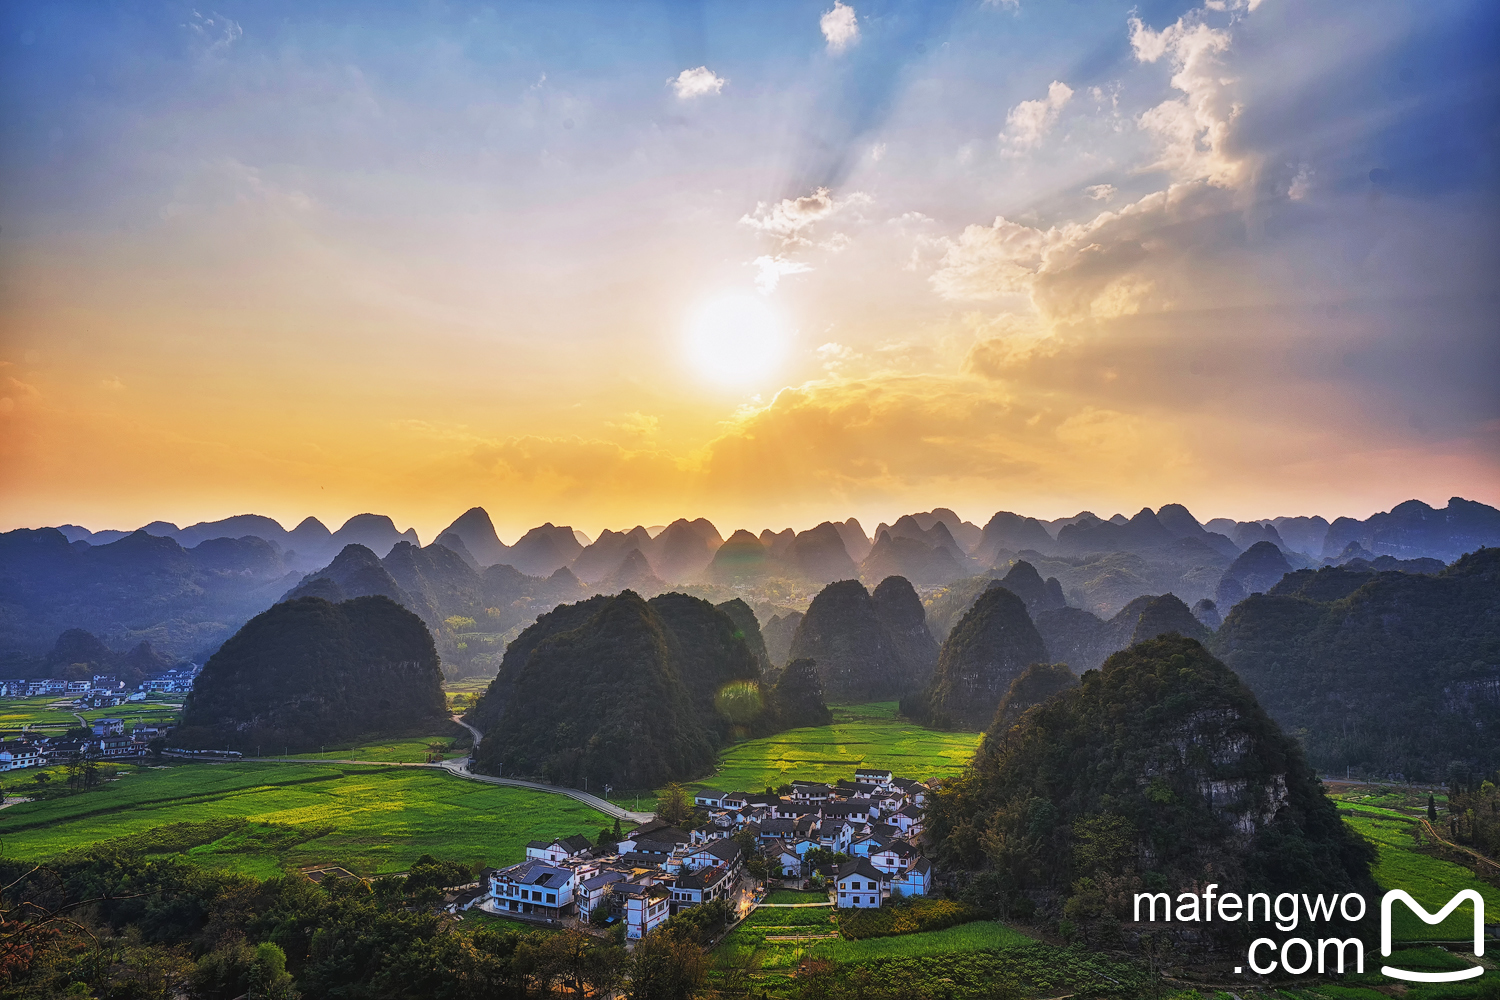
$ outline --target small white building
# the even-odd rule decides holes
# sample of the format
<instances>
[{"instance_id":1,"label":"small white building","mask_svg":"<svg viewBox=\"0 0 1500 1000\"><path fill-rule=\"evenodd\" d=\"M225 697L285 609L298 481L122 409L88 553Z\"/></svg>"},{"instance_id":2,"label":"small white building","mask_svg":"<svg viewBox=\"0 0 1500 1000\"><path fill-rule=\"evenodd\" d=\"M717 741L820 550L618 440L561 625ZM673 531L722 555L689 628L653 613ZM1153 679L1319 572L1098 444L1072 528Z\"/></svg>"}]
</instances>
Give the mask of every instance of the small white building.
<instances>
[{"instance_id":1,"label":"small white building","mask_svg":"<svg viewBox=\"0 0 1500 1000\"><path fill-rule=\"evenodd\" d=\"M527 858L543 860L554 864L583 854L590 850L593 846L586 836L578 834L565 838L560 838L551 842L535 841L529 842L526 849Z\"/></svg>"},{"instance_id":2,"label":"small white building","mask_svg":"<svg viewBox=\"0 0 1500 1000\"><path fill-rule=\"evenodd\" d=\"M704 788L694 794L694 805L712 808L720 808L726 794L720 790Z\"/></svg>"},{"instance_id":3,"label":"small white building","mask_svg":"<svg viewBox=\"0 0 1500 1000\"><path fill-rule=\"evenodd\" d=\"M886 874L875 868L867 858L857 858L840 865L836 878L837 894L836 905L840 908L879 908L888 892Z\"/></svg>"},{"instance_id":4,"label":"small white building","mask_svg":"<svg viewBox=\"0 0 1500 1000\"><path fill-rule=\"evenodd\" d=\"M626 883L617 883L611 887L612 893L619 901L619 906L625 921L627 940L639 940L665 922L669 916L670 891L663 885L630 882Z\"/></svg>"}]
</instances>

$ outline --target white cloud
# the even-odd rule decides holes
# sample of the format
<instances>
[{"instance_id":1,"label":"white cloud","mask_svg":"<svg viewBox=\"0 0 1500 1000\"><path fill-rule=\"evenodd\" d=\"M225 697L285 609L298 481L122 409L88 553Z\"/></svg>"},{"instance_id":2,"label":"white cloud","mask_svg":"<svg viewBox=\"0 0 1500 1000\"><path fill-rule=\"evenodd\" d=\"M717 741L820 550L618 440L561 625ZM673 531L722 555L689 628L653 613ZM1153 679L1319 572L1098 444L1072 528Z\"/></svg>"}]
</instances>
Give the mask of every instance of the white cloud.
<instances>
[{"instance_id":1,"label":"white cloud","mask_svg":"<svg viewBox=\"0 0 1500 1000\"><path fill-rule=\"evenodd\" d=\"M1083 192L1090 198L1097 201L1109 201L1117 192L1116 186L1109 184L1099 184L1086 187Z\"/></svg>"},{"instance_id":2,"label":"white cloud","mask_svg":"<svg viewBox=\"0 0 1500 1000\"><path fill-rule=\"evenodd\" d=\"M871 156L872 160L877 162L883 159L887 150L887 145L884 143L876 143L871 150Z\"/></svg>"},{"instance_id":3,"label":"white cloud","mask_svg":"<svg viewBox=\"0 0 1500 1000\"><path fill-rule=\"evenodd\" d=\"M199 54L206 57L224 52L243 35L243 30L237 22L214 13L208 18L196 10L191 10L191 20L185 26L194 34Z\"/></svg>"},{"instance_id":4,"label":"white cloud","mask_svg":"<svg viewBox=\"0 0 1500 1000\"><path fill-rule=\"evenodd\" d=\"M987 6L1004 8L1015 12L1019 11L1021 5L1020 0L983 0L982 6Z\"/></svg>"},{"instance_id":5,"label":"white cloud","mask_svg":"<svg viewBox=\"0 0 1500 1000\"><path fill-rule=\"evenodd\" d=\"M858 43L860 33L854 8L841 2L841 0L835 0L834 7L823 14L820 20L820 27L827 43L827 50L831 53L837 54Z\"/></svg>"},{"instance_id":6,"label":"white cloud","mask_svg":"<svg viewBox=\"0 0 1500 1000\"><path fill-rule=\"evenodd\" d=\"M1290 200L1297 201L1304 200L1310 192L1312 171L1306 164L1302 164L1293 178L1287 191L1287 195Z\"/></svg>"},{"instance_id":7,"label":"white cloud","mask_svg":"<svg viewBox=\"0 0 1500 1000\"><path fill-rule=\"evenodd\" d=\"M1221 56L1231 47L1230 31L1210 28L1198 12L1191 12L1160 31L1155 31L1133 16L1129 19L1130 41L1139 62L1153 63L1167 55L1176 69L1170 84L1185 94L1182 98L1165 101L1138 116L1139 126L1156 137L1160 145L1159 159L1145 168L1166 170L1179 180L1203 180L1220 187L1239 187L1253 172L1253 164L1233 151L1230 136L1233 123L1241 110L1233 95L1235 80L1224 73Z\"/></svg>"},{"instance_id":8,"label":"white cloud","mask_svg":"<svg viewBox=\"0 0 1500 1000\"><path fill-rule=\"evenodd\" d=\"M762 295L769 294L774 291L783 275L808 272L814 269L806 263L787 259L778 255L774 256L767 255L756 258L752 263L758 270L756 284Z\"/></svg>"},{"instance_id":9,"label":"white cloud","mask_svg":"<svg viewBox=\"0 0 1500 1000\"><path fill-rule=\"evenodd\" d=\"M802 230L833 215L852 204L868 204L872 199L863 193L855 192L841 200L835 199L828 188L819 188L810 194L794 199L784 199L774 204L758 203L754 212L741 216L740 223L781 239L784 244L810 244L809 240L801 235Z\"/></svg>"},{"instance_id":10,"label":"white cloud","mask_svg":"<svg viewBox=\"0 0 1500 1000\"><path fill-rule=\"evenodd\" d=\"M1041 99L1021 102L1011 109L1007 116L1008 132L1001 137L1017 148L1028 148L1036 146L1052 127L1061 111L1073 96L1074 91L1061 81L1053 81L1049 86L1047 96Z\"/></svg>"},{"instance_id":11,"label":"white cloud","mask_svg":"<svg viewBox=\"0 0 1500 1000\"><path fill-rule=\"evenodd\" d=\"M667 81L679 99L686 100L710 94L720 94L727 80L710 71L705 65L694 69L685 69L678 76Z\"/></svg>"},{"instance_id":12,"label":"white cloud","mask_svg":"<svg viewBox=\"0 0 1500 1000\"><path fill-rule=\"evenodd\" d=\"M956 242L950 242L939 269L930 279L938 293L948 299L994 299L1003 295L1029 293L1036 273L1041 269L1050 250L1066 241L1068 234L1053 229L1045 232L998 216L992 226L971 225L965 228Z\"/></svg>"}]
</instances>

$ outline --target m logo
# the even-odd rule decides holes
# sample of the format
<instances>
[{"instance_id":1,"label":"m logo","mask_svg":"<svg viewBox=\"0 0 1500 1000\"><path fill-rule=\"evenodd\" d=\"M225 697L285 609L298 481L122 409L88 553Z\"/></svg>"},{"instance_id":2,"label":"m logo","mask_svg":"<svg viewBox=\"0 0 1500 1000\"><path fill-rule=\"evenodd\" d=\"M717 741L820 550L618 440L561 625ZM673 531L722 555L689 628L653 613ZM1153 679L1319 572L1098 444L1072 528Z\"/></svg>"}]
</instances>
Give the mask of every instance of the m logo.
<instances>
[{"instance_id":1,"label":"m logo","mask_svg":"<svg viewBox=\"0 0 1500 1000\"><path fill-rule=\"evenodd\" d=\"M1472 901L1474 918L1474 953L1476 957L1482 956L1484 941L1483 899L1475 889L1467 889L1458 893L1436 914L1429 913L1404 890L1393 890L1386 892L1381 901L1381 955L1388 958L1392 952L1392 906L1395 901L1401 901L1426 924L1435 925L1447 918L1465 900ZM1413 982L1451 982L1480 976L1484 971L1481 966L1447 972L1429 973L1407 971L1384 965L1381 970L1385 976Z\"/></svg>"}]
</instances>

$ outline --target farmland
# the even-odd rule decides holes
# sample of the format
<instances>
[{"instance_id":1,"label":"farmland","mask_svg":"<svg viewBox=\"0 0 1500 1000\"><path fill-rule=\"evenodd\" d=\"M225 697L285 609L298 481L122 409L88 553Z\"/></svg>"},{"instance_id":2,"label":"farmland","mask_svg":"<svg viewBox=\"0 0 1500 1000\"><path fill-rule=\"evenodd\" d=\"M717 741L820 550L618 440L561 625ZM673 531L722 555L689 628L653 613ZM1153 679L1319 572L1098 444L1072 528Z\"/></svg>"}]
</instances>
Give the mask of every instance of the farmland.
<instances>
[{"instance_id":1,"label":"farmland","mask_svg":"<svg viewBox=\"0 0 1500 1000\"><path fill-rule=\"evenodd\" d=\"M127 767L100 789L10 806L0 812L0 836L6 857L38 858L170 824L242 819L246 822L230 832L207 830L208 840L182 846L194 862L265 877L314 863L339 864L361 874L401 871L423 853L494 865L521 859L527 840L581 832L592 836L612 822L584 805L559 796L465 781L424 769L330 764L244 763Z\"/></svg>"},{"instance_id":2,"label":"farmland","mask_svg":"<svg viewBox=\"0 0 1500 1000\"><path fill-rule=\"evenodd\" d=\"M831 725L790 730L776 735L735 744L722 751L716 771L690 787L715 787L724 790L755 791L799 779L831 782L840 778L852 778L856 767L888 768L899 776L927 779L956 775L967 763L981 739L978 733L936 731L896 717L896 702L833 707L834 720Z\"/></svg>"},{"instance_id":3,"label":"farmland","mask_svg":"<svg viewBox=\"0 0 1500 1000\"><path fill-rule=\"evenodd\" d=\"M1478 890L1485 902L1487 913L1500 910L1500 889L1479 880L1470 869L1435 855L1417 819L1424 796L1411 797L1388 789L1377 789L1373 794L1363 791L1340 791L1334 796L1346 822L1376 845L1379 855L1372 875L1383 889L1403 888L1431 911L1446 903L1457 891L1470 888ZM1458 941L1472 936L1473 922L1472 907L1466 904L1439 925L1426 925L1404 906L1393 909L1394 937L1406 941Z\"/></svg>"},{"instance_id":4,"label":"farmland","mask_svg":"<svg viewBox=\"0 0 1500 1000\"><path fill-rule=\"evenodd\" d=\"M50 695L0 701L0 730L14 731L26 727L50 730L63 730L79 726L72 698ZM112 708L77 710L89 722L105 717L122 719L128 725L174 722L181 707L180 696L154 696L148 701L129 703Z\"/></svg>"}]
</instances>

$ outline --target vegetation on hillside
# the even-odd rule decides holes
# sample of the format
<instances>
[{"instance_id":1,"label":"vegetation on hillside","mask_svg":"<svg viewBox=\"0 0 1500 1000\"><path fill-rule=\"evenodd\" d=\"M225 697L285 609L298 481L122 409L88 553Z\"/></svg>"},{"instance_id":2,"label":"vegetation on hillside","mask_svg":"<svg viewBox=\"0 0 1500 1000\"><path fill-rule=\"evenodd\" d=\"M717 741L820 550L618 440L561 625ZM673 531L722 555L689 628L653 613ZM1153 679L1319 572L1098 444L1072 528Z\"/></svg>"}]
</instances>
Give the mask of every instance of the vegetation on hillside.
<instances>
[{"instance_id":1,"label":"vegetation on hillside","mask_svg":"<svg viewBox=\"0 0 1500 1000\"><path fill-rule=\"evenodd\" d=\"M1370 890L1371 849L1344 827L1294 741L1283 734L1240 681L1195 640L1169 635L1113 655L1100 670L1022 716L1018 724L992 727L964 776L942 788L928 812L929 828L942 862L976 873L967 888L967 899L999 913L1030 913L1096 945L1120 942L1131 893L1145 889L1174 892L1212 881L1250 891L1340 892Z\"/></svg>"},{"instance_id":2,"label":"vegetation on hillside","mask_svg":"<svg viewBox=\"0 0 1500 1000\"><path fill-rule=\"evenodd\" d=\"M1301 739L1314 766L1342 776L1346 767L1381 776L1403 774L1409 779L1444 780L1451 763L1458 760L1475 773L1486 773L1500 764L1500 584L1500 549L1481 549L1434 576L1398 572L1356 573L1340 567L1290 575L1266 594L1253 596L1234 606L1212 641L1213 650L1242 678L1281 725Z\"/></svg>"},{"instance_id":3,"label":"vegetation on hillside","mask_svg":"<svg viewBox=\"0 0 1500 1000\"><path fill-rule=\"evenodd\" d=\"M426 730L446 720L446 700L441 689L441 674L432 638L420 619L385 596L370 596L333 604L313 596L275 605L246 624L206 664L184 706L181 724L172 735L173 744L186 747L223 747L253 754L266 747L306 751L342 739Z\"/></svg>"}]
</instances>

